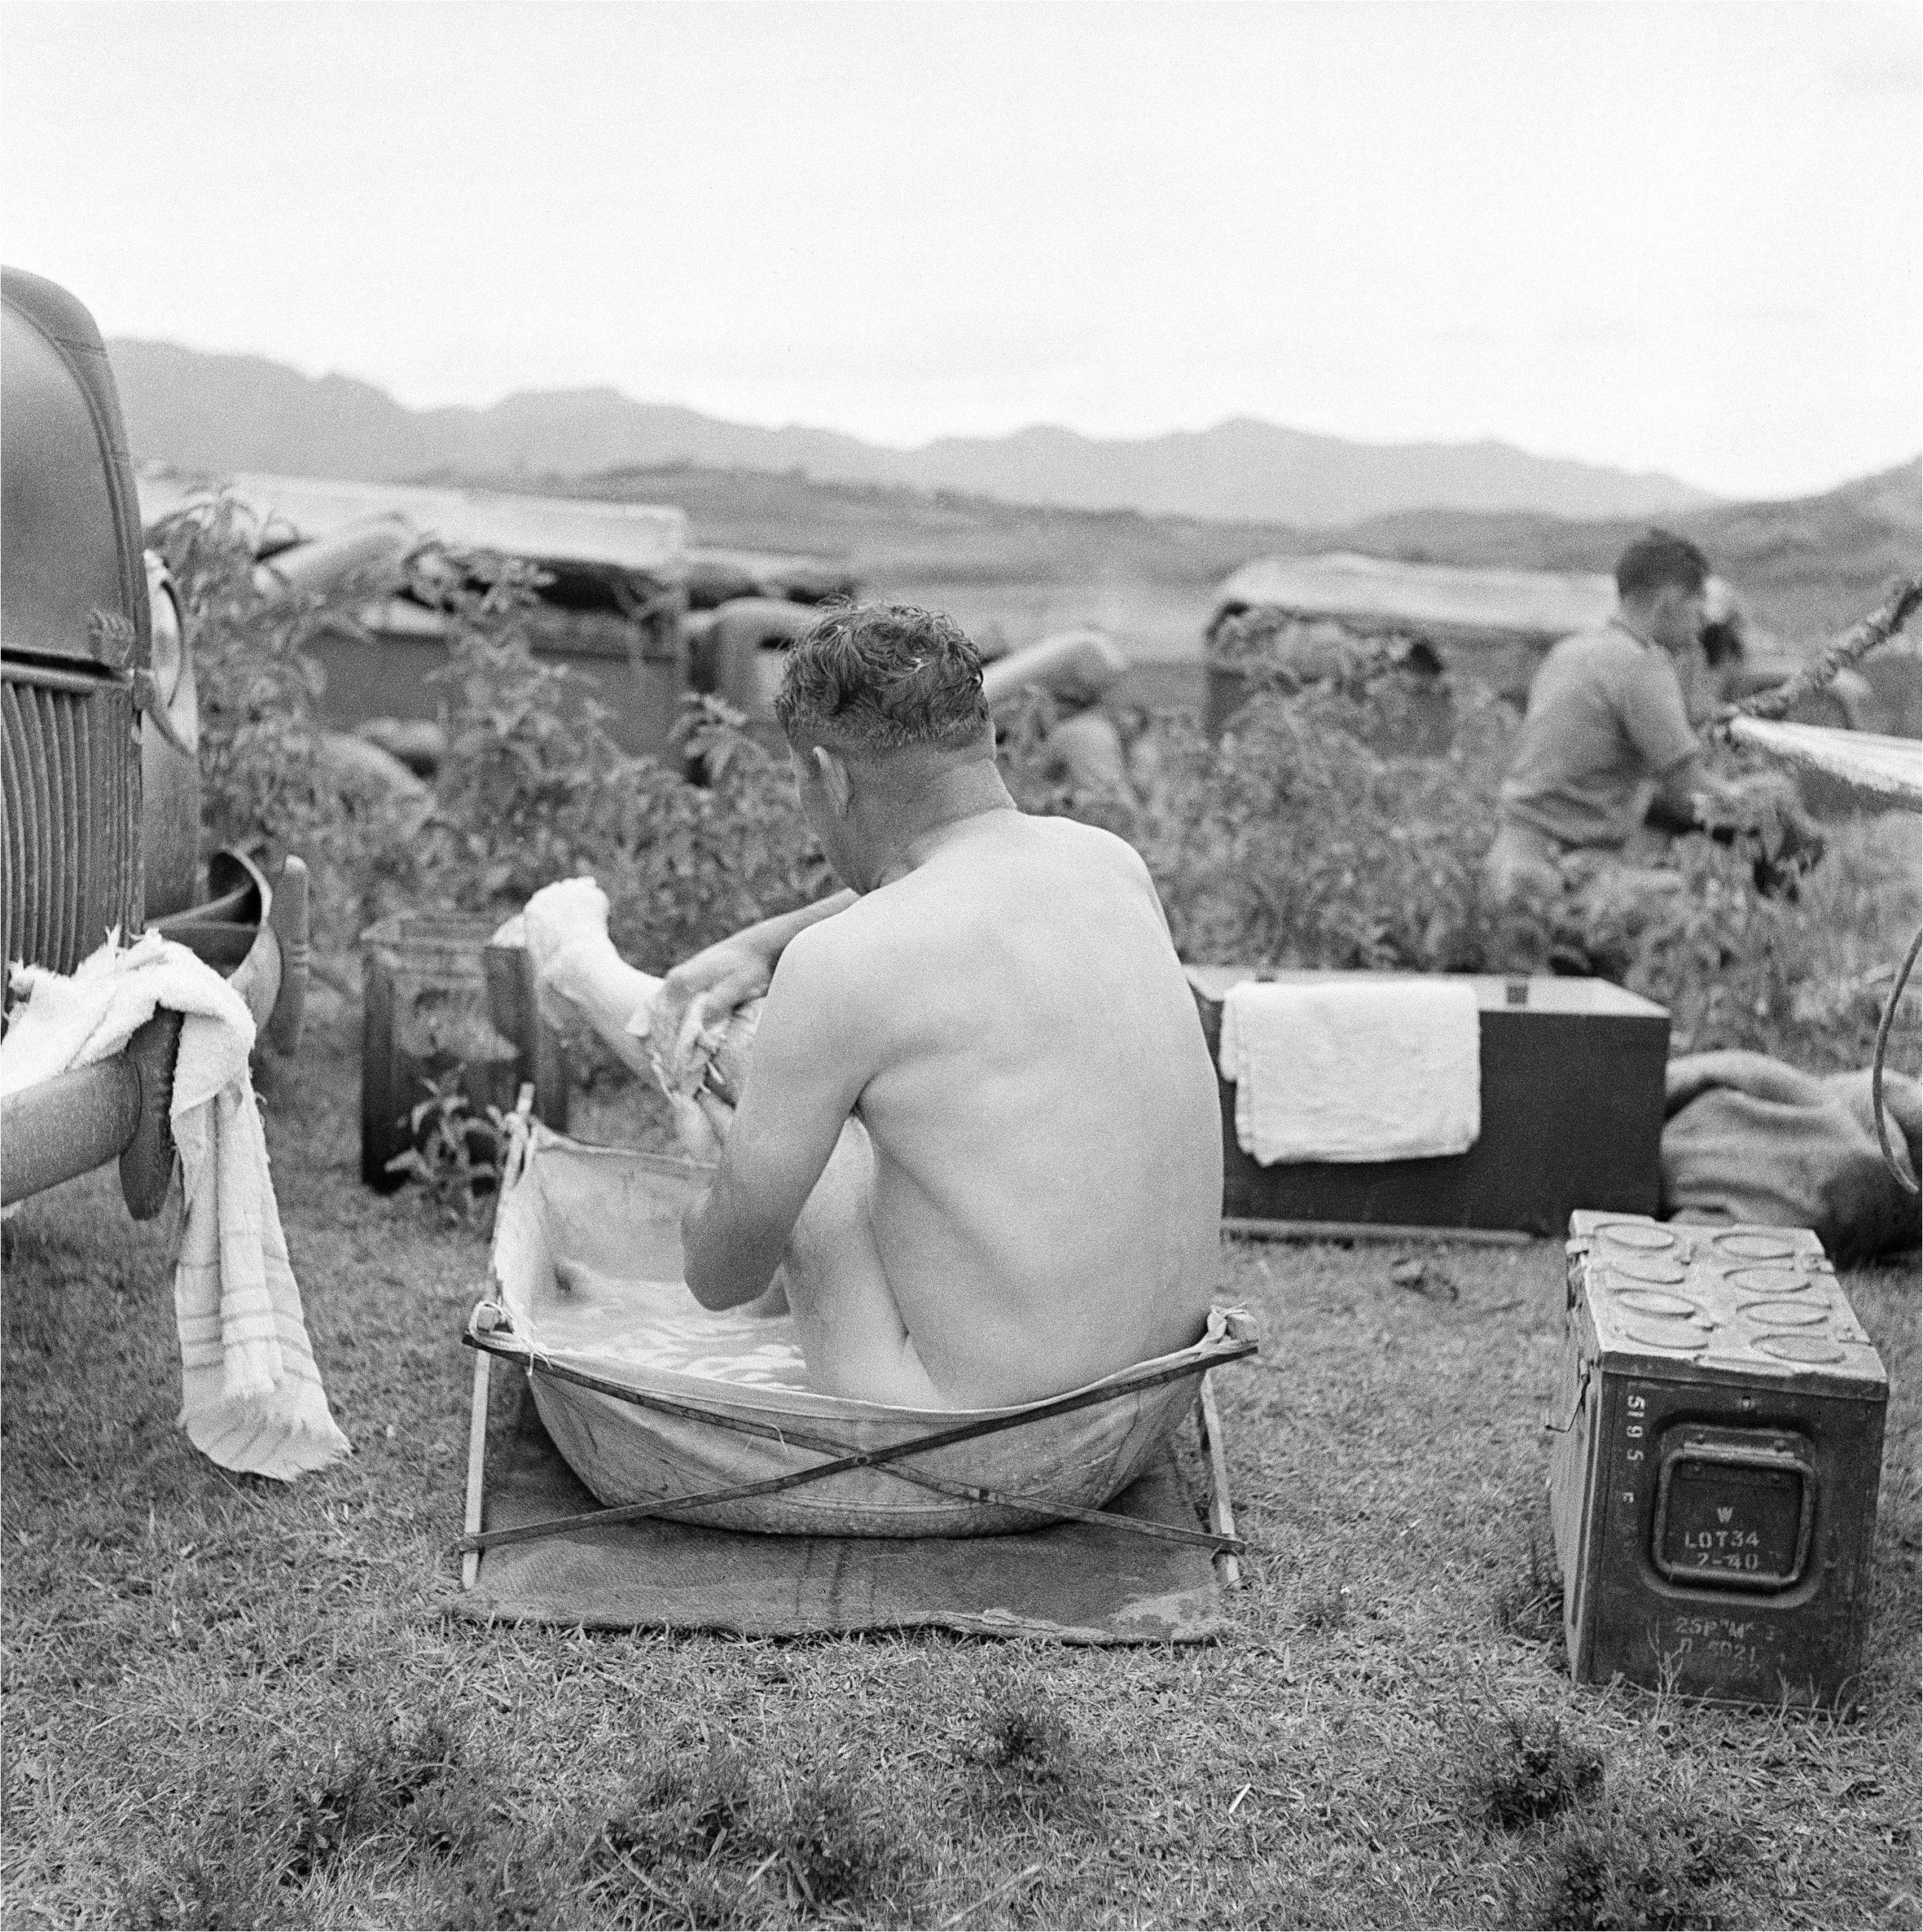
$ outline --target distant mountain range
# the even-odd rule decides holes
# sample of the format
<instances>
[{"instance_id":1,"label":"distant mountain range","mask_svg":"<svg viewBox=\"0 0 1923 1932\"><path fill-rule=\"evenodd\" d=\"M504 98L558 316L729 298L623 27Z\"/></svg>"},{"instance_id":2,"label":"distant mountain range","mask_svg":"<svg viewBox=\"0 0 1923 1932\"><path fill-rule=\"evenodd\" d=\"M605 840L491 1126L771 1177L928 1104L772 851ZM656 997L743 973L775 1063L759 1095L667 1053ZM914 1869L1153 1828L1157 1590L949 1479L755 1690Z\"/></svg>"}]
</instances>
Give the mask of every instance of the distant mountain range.
<instances>
[{"instance_id":1,"label":"distant mountain range","mask_svg":"<svg viewBox=\"0 0 1923 1932\"><path fill-rule=\"evenodd\" d=\"M697 542L752 550L801 551L850 565L878 594L902 595L980 617L1005 615L1011 635L1035 635L1051 624L1107 623L1153 657L1192 653L1215 585L1251 558L1347 550L1414 561L1605 574L1648 520L1637 516L1574 521L1542 514L1439 510L1400 512L1334 528L1020 506L981 496L813 481L801 475L679 466L620 469L559 485L570 494L683 506ZM1897 573L1915 573L1923 549L1923 462L1915 460L1808 498L1707 506L1665 515L1664 522L1699 542L1755 620L1795 649L1819 644L1869 609Z\"/></svg>"},{"instance_id":2,"label":"distant mountain range","mask_svg":"<svg viewBox=\"0 0 1923 1932\"><path fill-rule=\"evenodd\" d=\"M1569 519L1637 518L1712 505L1718 500L1672 477L1536 456L1500 442L1378 445L1309 434L1248 418L1144 439L1097 440L1060 427L1031 427L1001 438L945 438L914 450L882 447L832 430L731 423L678 406L639 402L608 389L521 393L488 408L410 411L375 386L339 374L314 380L269 359L204 353L168 343L123 339L109 344L136 456L210 474L248 470L382 481L457 474L527 481L663 465L805 475L816 481L958 491L1024 504L1276 523L1319 531L1407 512L1525 512Z\"/></svg>"}]
</instances>

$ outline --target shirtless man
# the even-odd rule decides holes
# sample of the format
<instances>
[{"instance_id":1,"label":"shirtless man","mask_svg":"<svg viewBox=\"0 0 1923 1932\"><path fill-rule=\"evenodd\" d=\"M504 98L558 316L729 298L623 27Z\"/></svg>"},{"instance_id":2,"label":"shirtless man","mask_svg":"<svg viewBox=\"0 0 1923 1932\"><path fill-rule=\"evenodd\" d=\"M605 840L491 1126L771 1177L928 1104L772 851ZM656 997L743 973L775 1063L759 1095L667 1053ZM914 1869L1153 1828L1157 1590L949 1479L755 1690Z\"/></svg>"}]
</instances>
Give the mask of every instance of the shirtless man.
<instances>
[{"instance_id":1,"label":"shirtless man","mask_svg":"<svg viewBox=\"0 0 1923 1932\"><path fill-rule=\"evenodd\" d=\"M922 1408L998 1406L1045 1398L1198 1340L1214 1276L1222 1178L1217 1086L1195 1008L1146 867L1121 839L1072 820L1021 815L999 777L976 651L950 620L907 607L872 605L832 611L792 648L775 709L788 739L802 808L848 891L726 940L675 970L656 1001L652 1030L669 1041L697 994L719 1011L767 995L737 1109L703 1097L718 1148L714 1179L683 1217L687 1279L697 1300L716 1310L754 1303L782 1277L812 1382L823 1392Z\"/></svg>"}]
</instances>

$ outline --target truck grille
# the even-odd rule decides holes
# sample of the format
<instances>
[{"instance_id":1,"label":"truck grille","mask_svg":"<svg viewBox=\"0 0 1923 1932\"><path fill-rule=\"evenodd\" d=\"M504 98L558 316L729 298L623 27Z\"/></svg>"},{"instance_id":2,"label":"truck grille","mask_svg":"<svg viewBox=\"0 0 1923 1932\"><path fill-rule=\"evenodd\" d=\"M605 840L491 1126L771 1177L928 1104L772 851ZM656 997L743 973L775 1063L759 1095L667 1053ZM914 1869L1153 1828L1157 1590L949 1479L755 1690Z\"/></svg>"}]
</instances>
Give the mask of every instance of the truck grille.
<instances>
[{"instance_id":1,"label":"truck grille","mask_svg":"<svg viewBox=\"0 0 1923 1932\"><path fill-rule=\"evenodd\" d=\"M69 972L117 924L126 937L139 925L141 911L139 756L129 691L122 685L8 663L0 684L0 709L4 709L4 889L0 894L0 958Z\"/></svg>"}]
</instances>

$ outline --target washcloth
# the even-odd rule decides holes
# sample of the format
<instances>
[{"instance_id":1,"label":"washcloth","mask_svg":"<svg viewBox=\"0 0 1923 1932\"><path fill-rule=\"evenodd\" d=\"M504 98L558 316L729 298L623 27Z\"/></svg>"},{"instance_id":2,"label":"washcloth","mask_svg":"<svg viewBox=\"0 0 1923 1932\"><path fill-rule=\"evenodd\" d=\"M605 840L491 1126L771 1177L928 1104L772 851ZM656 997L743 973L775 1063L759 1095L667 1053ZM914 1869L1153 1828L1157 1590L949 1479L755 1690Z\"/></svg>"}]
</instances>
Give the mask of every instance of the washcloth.
<instances>
[{"instance_id":1,"label":"washcloth","mask_svg":"<svg viewBox=\"0 0 1923 1932\"><path fill-rule=\"evenodd\" d=\"M183 946L152 933L124 950L114 934L69 976L16 966L13 984L29 996L0 1044L0 1096L115 1054L160 1008L184 1014L174 1072L170 1124L182 1164L185 1210L174 1285L183 1375L180 1423L196 1447L224 1468L288 1480L351 1453L351 1444L334 1422L314 1361L275 1202L263 1128L248 1069L256 1028L245 1003L226 980Z\"/></svg>"},{"instance_id":2,"label":"washcloth","mask_svg":"<svg viewBox=\"0 0 1923 1932\"><path fill-rule=\"evenodd\" d=\"M685 1149L694 1158L712 1161L718 1150L715 1132L697 1100L704 1088L732 1106L737 1099L759 1001L736 1009L717 1007L707 993L696 995L674 1026L657 1024L663 981L633 968L620 958L608 934L609 900L592 877L558 881L540 889L496 934L497 943L523 943L531 955L543 1012L564 1038L583 1022L628 1065L651 1072L670 1105Z\"/></svg>"},{"instance_id":3,"label":"washcloth","mask_svg":"<svg viewBox=\"0 0 1923 1932\"><path fill-rule=\"evenodd\" d=\"M1335 977L1282 984L1244 981L1229 989L1223 1004L1219 1061L1223 1076L1235 1081L1237 1137L1241 1149L1263 1165L1281 1162L1358 1163L1459 1155L1473 1145L1480 1131L1479 1019L1475 988L1458 980Z\"/></svg>"}]
</instances>

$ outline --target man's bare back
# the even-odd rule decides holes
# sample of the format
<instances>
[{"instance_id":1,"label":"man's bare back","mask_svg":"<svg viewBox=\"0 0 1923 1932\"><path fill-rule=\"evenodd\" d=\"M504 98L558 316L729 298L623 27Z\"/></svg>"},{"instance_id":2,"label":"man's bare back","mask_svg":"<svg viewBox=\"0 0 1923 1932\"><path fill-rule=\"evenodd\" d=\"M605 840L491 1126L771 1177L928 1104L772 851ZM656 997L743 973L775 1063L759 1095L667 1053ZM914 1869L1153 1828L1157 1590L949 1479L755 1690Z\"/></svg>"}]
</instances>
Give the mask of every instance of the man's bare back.
<instances>
[{"instance_id":1,"label":"man's bare back","mask_svg":"<svg viewBox=\"0 0 1923 1932\"><path fill-rule=\"evenodd\" d=\"M992 734L964 744L842 754L806 744L789 725L803 805L853 894L827 916L783 933L738 1109L726 1123L714 1183L683 1221L691 1289L709 1307L740 1306L782 1275L813 1380L823 1391L918 1406L992 1407L1042 1398L1198 1340L1214 1278L1222 1178L1218 1089L1196 1010L1145 866L1125 842L1091 826L1016 811L995 767Z\"/></svg>"},{"instance_id":2,"label":"man's bare back","mask_svg":"<svg viewBox=\"0 0 1923 1932\"><path fill-rule=\"evenodd\" d=\"M973 1407L1034 1399L1191 1343L1201 1332L1213 1278L1221 1185L1217 1091L1194 1006L1142 862L1122 841L1093 828L1001 809L961 821L917 869L801 935L786 950L762 1013L748 1081L730 1138L752 1155L768 1139L806 1138L845 1100L872 1142L872 1229L879 1268L920 1367L943 1403ZM790 1269L790 1297L807 1346L809 1323Z\"/></svg>"}]
</instances>

